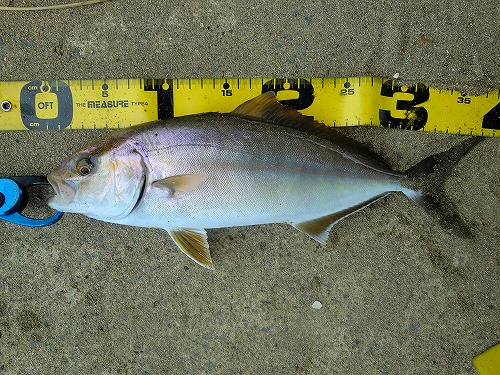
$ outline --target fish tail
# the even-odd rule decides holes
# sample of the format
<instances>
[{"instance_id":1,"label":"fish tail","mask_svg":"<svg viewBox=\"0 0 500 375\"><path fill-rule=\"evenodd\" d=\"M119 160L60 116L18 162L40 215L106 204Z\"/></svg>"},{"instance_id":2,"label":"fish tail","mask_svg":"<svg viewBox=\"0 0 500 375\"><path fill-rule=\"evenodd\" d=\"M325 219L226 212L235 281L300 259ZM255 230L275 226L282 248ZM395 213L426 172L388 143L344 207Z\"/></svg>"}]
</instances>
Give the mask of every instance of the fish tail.
<instances>
[{"instance_id":1,"label":"fish tail","mask_svg":"<svg viewBox=\"0 0 500 375\"><path fill-rule=\"evenodd\" d=\"M460 216L456 206L453 201L446 193L445 188L445 184L447 180L453 172L454 168L464 156L468 154L475 146L484 139L480 137L470 137L457 145L452 147L448 150L428 157L409 169L405 172L406 178L401 180L401 184L407 188L403 191L414 203L421 207L435 217L444 228L450 229L456 234L462 237L472 237L472 233L469 227Z\"/></svg>"}]
</instances>

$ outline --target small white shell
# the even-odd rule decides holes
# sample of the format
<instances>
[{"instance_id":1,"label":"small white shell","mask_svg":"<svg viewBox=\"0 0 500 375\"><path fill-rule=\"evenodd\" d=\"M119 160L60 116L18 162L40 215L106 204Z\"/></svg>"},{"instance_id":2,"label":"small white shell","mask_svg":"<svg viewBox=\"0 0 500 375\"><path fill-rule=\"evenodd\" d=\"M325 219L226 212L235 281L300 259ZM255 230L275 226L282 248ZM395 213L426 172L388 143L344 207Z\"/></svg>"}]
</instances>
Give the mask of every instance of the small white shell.
<instances>
[{"instance_id":1,"label":"small white shell","mask_svg":"<svg viewBox=\"0 0 500 375\"><path fill-rule=\"evenodd\" d=\"M319 301L314 301L313 305L312 303L312 308L320 310L318 309L321 309L323 307L322 303Z\"/></svg>"}]
</instances>

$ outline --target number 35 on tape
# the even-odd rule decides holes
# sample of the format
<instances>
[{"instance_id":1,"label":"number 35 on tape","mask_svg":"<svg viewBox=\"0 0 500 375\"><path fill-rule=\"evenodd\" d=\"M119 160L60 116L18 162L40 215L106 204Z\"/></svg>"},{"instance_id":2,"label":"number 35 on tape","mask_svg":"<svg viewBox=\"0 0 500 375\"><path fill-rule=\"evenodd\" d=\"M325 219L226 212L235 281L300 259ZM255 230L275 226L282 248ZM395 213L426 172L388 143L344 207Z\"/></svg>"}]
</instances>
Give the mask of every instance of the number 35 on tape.
<instances>
[{"instance_id":1,"label":"number 35 on tape","mask_svg":"<svg viewBox=\"0 0 500 375\"><path fill-rule=\"evenodd\" d=\"M245 101L267 91L275 91L280 101L329 126L378 126L411 130L495 137L500 134L500 94L498 90L479 95L470 95L464 92L449 90L440 90L421 83L411 86L400 85L396 80L371 77L347 77L341 78L276 79L248 78L215 79L211 78L83 80L63 80L20 82L0 82L0 130L37 130L72 129L122 128L150 121L204 112L229 112Z\"/></svg>"}]
</instances>

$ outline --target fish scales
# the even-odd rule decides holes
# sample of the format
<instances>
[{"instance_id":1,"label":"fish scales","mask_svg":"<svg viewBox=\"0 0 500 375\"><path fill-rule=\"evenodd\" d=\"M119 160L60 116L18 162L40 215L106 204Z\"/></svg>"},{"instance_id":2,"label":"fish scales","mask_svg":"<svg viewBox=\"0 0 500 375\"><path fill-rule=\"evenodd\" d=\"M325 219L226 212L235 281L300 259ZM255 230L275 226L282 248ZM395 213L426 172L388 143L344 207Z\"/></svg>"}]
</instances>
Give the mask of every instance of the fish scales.
<instances>
[{"instance_id":1,"label":"fish scales","mask_svg":"<svg viewBox=\"0 0 500 375\"><path fill-rule=\"evenodd\" d=\"M300 222L327 215L356 205L384 192L403 189L396 179L345 157L326 142L296 130L283 127L271 127L267 124L231 116L214 115L189 117L169 127L159 123L157 128L138 133L132 138L142 145L152 167L150 179L156 181L175 175L200 174L208 176L206 183L181 200L161 200L160 205L140 204L133 213L119 222L123 224L137 223L144 226L156 226L159 219L168 218L164 226L173 225L212 228L281 222Z\"/></svg>"}]
</instances>

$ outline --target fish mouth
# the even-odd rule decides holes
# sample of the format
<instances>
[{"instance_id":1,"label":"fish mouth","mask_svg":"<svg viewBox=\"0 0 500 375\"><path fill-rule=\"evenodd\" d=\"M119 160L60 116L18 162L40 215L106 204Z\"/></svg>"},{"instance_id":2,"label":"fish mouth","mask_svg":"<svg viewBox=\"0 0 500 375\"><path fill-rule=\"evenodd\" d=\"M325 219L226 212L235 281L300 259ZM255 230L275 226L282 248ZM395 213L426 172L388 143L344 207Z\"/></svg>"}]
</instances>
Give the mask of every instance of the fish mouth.
<instances>
[{"instance_id":1,"label":"fish mouth","mask_svg":"<svg viewBox=\"0 0 500 375\"><path fill-rule=\"evenodd\" d=\"M60 189L56 179L51 175L48 175L47 178L47 180L51 186L55 194L56 195L60 195Z\"/></svg>"},{"instance_id":2,"label":"fish mouth","mask_svg":"<svg viewBox=\"0 0 500 375\"><path fill-rule=\"evenodd\" d=\"M51 174L47 176L47 180L51 186L55 194L55 195L50 198L48 202L49 207L59 211L64 211L67 205L72 201L74 196L76 193L76 189L71 183L56 177Z\"/></svg>"}]
</instances>

